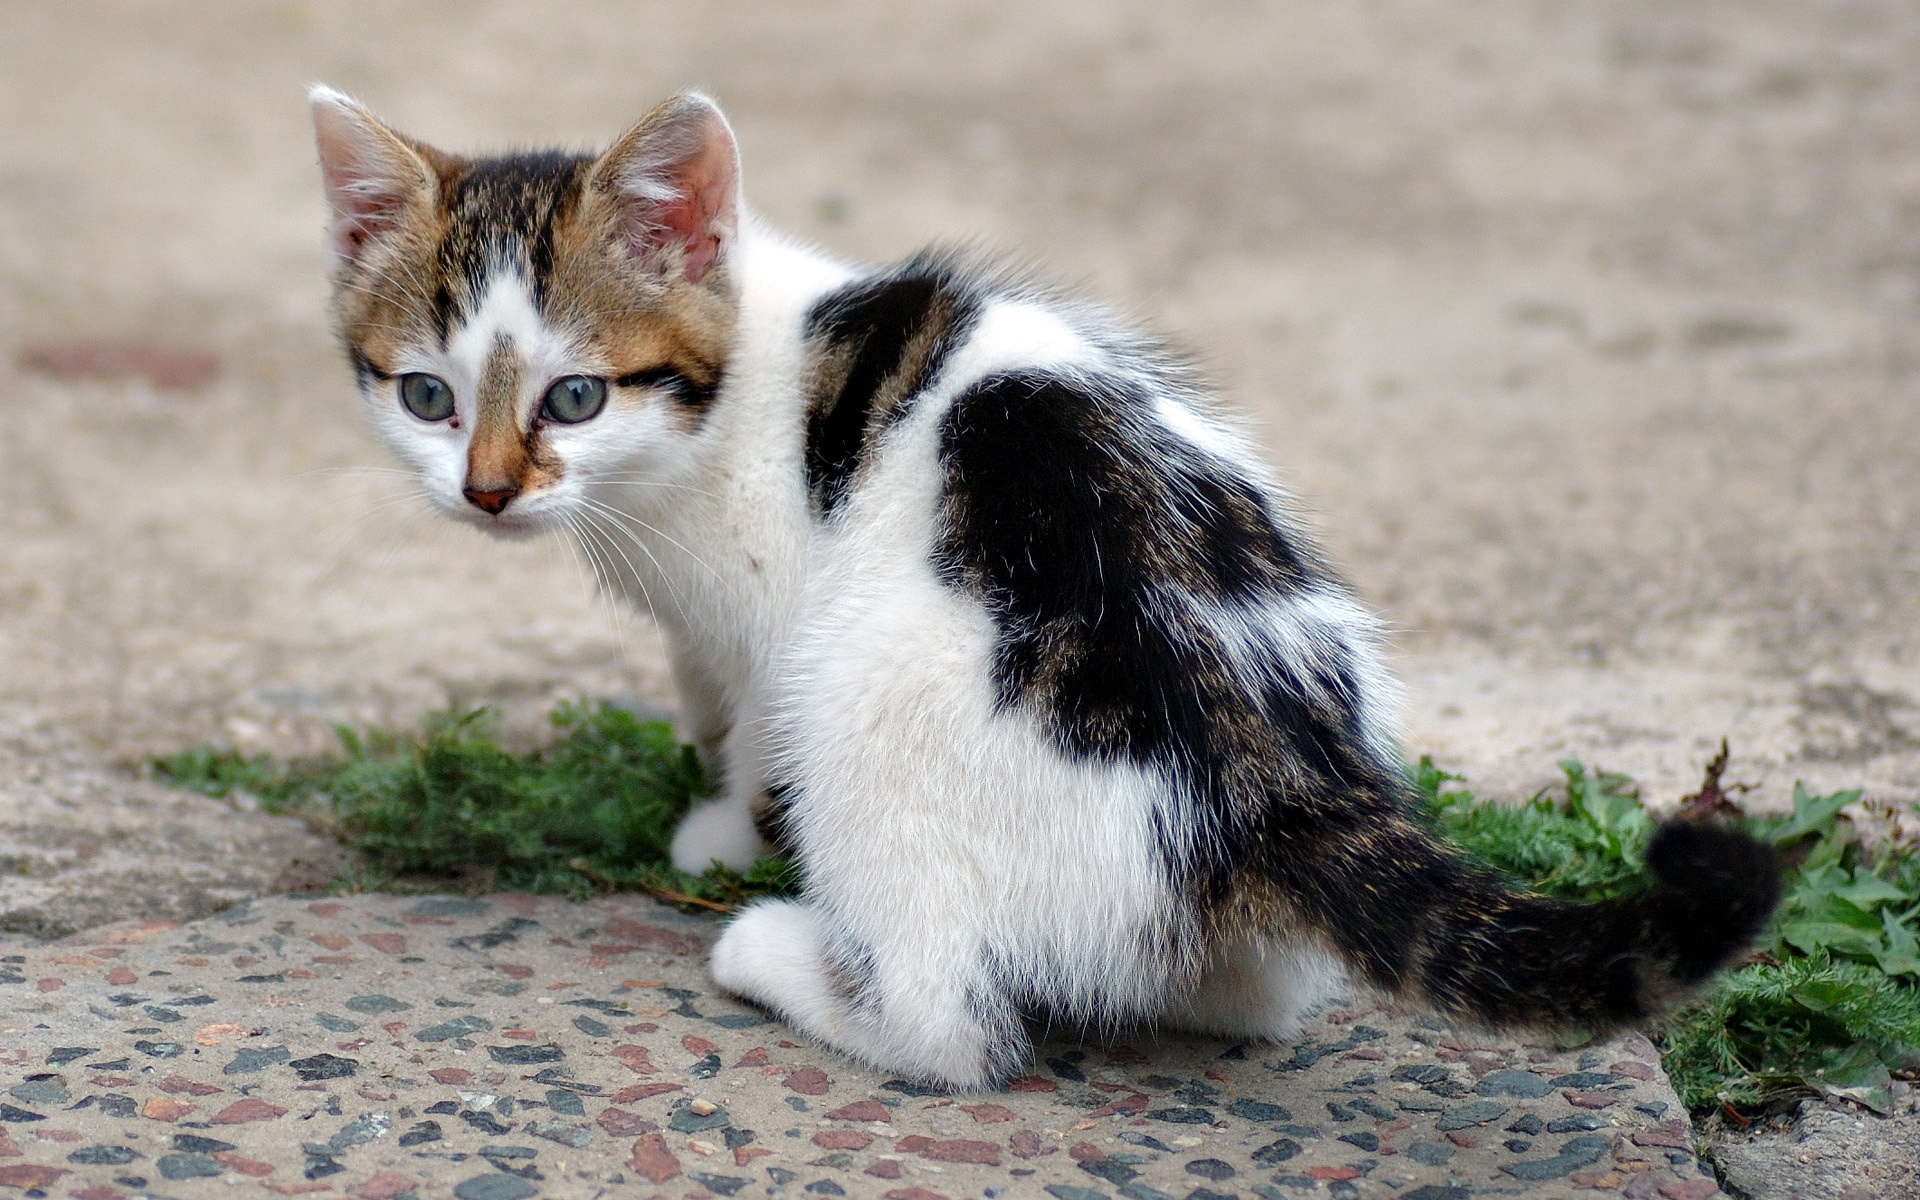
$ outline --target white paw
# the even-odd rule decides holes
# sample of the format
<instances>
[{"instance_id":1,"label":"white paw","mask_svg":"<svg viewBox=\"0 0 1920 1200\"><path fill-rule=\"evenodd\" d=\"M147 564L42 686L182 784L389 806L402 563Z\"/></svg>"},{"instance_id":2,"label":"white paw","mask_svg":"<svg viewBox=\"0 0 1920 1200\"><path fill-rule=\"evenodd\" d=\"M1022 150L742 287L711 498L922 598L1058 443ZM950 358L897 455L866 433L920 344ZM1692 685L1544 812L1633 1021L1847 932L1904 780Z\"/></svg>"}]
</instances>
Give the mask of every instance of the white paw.
<instances>
[{"instance_id":1,"label":"white paw","mask_svg":"<svg viewBox=\"0 0 1920 1200\"><path fill-rule=\"evenodd\" d=\"M749 805L723 798L700 805L689 812L676 832L670 850L671 861L676 868L694 874L705 872L715 859L733 870L745 872L765 851L765 846L753 823Z\"/></svg>"},{"instance_id":2,"label":"white paw","mask_svg":"<svg viewBox=\"0 0 1920 1200\"><path fill-rule=\"evenodd\" d=\"M722 989L757 1001L801 1021L822 1016L831 1005L821 973L822 951L818 931L810 912L800 903L765 900L749 906L727 925L710 955L710 971L714 980Z\"/></svg>"}]
</instances>

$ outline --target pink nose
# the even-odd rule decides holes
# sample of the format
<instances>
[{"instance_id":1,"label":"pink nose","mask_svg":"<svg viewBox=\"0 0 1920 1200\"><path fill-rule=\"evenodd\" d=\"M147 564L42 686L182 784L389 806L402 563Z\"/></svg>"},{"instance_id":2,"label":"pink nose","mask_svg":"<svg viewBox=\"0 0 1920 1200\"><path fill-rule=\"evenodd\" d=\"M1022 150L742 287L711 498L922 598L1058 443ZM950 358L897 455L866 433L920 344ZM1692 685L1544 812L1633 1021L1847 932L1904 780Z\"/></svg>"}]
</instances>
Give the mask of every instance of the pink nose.
<instances>
[{"instance_id":1,"label":"pink nose","mask_svg":"<svg viewBox=\"0 0 1920 1200\"><path fill-rule=\"evenodd\" d=\"M462 489L467 501L491 515L499 515L521 491L520 485L511 483L501 490L479 490L470 485Z\"/></svg>"}]
</instances>

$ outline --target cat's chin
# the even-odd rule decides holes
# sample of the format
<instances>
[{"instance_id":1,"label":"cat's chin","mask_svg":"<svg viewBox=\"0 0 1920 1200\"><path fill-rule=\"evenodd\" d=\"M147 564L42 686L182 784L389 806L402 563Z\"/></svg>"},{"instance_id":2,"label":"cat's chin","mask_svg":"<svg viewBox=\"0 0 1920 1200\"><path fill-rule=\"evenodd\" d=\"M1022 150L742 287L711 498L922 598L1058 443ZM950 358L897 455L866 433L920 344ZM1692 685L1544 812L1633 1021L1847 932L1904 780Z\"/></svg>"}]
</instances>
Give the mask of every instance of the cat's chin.
<instances>
[{"instance_id":1,"label":"cat's chin","mask_svg":"<svg viewBox=\"0 0 1920 1200\"><path fill-rule=\"evenodd\" d=\"M527 540L554 530L559 525L538 515L515 514L510 511L497 515L489 515L477 512L461 515L462 522L493 536L509 540Z\"/></svg>"}]
</instances>

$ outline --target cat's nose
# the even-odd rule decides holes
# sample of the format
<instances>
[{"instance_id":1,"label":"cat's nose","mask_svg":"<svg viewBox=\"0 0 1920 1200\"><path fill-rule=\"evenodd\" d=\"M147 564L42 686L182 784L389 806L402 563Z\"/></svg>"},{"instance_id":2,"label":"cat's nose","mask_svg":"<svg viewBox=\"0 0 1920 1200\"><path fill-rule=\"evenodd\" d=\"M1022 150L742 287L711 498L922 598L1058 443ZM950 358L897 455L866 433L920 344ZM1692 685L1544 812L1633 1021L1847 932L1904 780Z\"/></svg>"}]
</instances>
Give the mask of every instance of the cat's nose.
<instances>
[{"instance_id":1,"label":"cat's nose","mask_svg":"<svg viewBox=\"0 0 1920 1200\"><path fill-rule=\"evenodd\" d=\"M497 490L480 490L469 484L463 490L463 494L470 503L492 515L499 515L521 491L520 484L509 482Z\"/></svg>"}]
</instances>

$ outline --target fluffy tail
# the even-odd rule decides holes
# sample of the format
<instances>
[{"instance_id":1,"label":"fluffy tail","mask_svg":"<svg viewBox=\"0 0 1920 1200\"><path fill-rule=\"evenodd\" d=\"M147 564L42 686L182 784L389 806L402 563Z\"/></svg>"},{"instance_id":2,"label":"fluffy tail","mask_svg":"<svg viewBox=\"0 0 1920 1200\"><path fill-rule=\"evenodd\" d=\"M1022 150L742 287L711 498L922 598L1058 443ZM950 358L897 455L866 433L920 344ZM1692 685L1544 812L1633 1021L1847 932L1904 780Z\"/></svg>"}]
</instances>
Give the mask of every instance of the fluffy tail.
<instances>
[{"instance_id":1,"label":"fluffy tail","mask_svg":"<svg viewBox=\"0 0 1920 1200\"><path fill-rule=\"evenodd\" d=\"M1350 853L1324 857L1295 880L1332 899L1330 888L1357 882L1381 904L1317 906L1324 931L1369 983L1463 1019L1496 1027L1582 1028L1598 1032L1655 1018L1744 950L1769 919L1779 899L1780 871L1772 848L1727 827L1673 822L1657 830L1645 858L1654 879L1647 891L1610 901L1579 905L1513 890L1437 842L1419 825L1400 817L1349 844Z\"/></svg>"}]
</instances>

